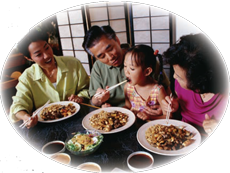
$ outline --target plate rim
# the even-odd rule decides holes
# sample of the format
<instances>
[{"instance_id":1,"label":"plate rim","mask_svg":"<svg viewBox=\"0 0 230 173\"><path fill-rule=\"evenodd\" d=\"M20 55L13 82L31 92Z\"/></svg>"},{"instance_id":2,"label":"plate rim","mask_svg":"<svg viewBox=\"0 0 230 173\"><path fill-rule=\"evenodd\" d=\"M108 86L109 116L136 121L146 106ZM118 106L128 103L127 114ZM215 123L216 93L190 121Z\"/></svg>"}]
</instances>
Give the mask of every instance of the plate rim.
<instances>
[{"instance_id":1,"label":"plate rim","mask_svg":"<svg viewBox=\"0 0 230 173\"><path fill-rule=\"evenodd\" d=\"M101 133L102 134L106 135L107 134L112 134L120 132L125 130L132 126L135 122L136 121L136 117L134 113L128 109L120 107L107 107L105 108L100 108L91 112L90 112L83 118L82 123L83 128L87 130L95 130ZM106 132L102 130L98 130L94 128L91 125L91 128L88 128L85 124L84 122L88 119L94 114L98 113L99 112L103 110L124 110L130 113L133 118L133 121L130 122L130 124L124 126L117 129L114 129L108 132Z\"/></svg>"},{"instance_id":2,"label":"plate rim","mask_svg":"<svg viewBox=\"0 0 230 173\"><path fill-rule=\"evenodd\" d=\"M166 120L164 119L160 119L158 120L154 120L146 123L139 128L136 135L138 143L144 148L149 151L156 154L170 156L179 156L190 153L191 152L196 149L196 148L200 146L201 142L201 135L199 131L194 127L192 125L185 122L179 120L169 119L170 124L174 125L176 123L181 123L181 126L186 126L186 130L188 127L193 129L193 133L195 130L195 136L197 136L197 142L188 150L186 150L183 148L180 150L171 151L163 150L158 149L154 147L149 144L145 137L145 133L147 129L148 128L153 125L157 124L161 124L165 125L166 123ZM148 146L145 146L141 141L139 138L140 134L143 134L144 132L144 139ZM164 121L165 123L161 123Z\"/></svg>"},{"instance_id":3,"label":"plate rim","mask_svg":"<svg viewBox=\"0 0 230 173\"><path fill-rule=\"evenodd\" d=\"M69 118L73 116L77 113L78 113L80 109L80 105L78 103L71 101L61 101L57 102L49 103L50 104L46 105L42 110L41 107L37 109L40 109L37 115L38 115L38 122L45 123L52 123L61 121ZM41 111L45 108L49 106L57 104L61 104L66 105L70 103L73 103L74 105L77 109L75 113L69 116L53 120L44 121L40 116Z\"/></svg>"}]
</instances>

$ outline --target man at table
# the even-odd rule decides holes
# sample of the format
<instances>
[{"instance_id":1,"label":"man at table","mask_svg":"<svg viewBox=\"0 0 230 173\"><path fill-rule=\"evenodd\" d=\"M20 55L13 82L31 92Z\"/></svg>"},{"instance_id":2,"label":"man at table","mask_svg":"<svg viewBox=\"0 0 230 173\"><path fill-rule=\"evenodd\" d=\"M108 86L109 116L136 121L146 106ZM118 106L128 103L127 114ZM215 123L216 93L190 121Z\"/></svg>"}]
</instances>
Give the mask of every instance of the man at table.
<instances>
[{"instance_id":1,"label":"man at table","mask_svg":"<svg viewBox=\"0 0 230 173\"><path fill-rule=\"evenodd\" d=\"M123 63L125 53L126 53L127 49L121 49L120 41L116 35L113 29L109 26L104 26L100 27L98 26L94 26L89 29L84 38L84 41L82 45L86 52L88 52L91 56L95 57L97 61L94 63L91 74L89 92L91 99L92 104L105 107L110 106L116 106L123 107L125 102L124 89L123 91L124 84L123 84L116 88L110 91L110 92L105 90L110 86L114 85L126 80ZM151 109L147 109L148 113L152 115L158 115L162 114L162 109L158 106ZM167 89L167 93L171 93L169 86L170 83L165 73L163 71L163 85ZM159 63L157 65L158 73L153 74L156 80L159 75ZM103 93L98 97L94 97L95 93Z\"/></svg>"}]
</instances>

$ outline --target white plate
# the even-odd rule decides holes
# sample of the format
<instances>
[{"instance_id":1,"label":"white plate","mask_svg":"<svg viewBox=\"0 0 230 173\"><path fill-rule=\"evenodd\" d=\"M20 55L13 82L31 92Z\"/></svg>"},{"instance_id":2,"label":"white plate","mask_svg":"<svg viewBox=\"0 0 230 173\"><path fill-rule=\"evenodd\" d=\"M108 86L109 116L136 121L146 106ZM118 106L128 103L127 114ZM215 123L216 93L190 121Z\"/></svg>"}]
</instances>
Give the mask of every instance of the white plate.
<instances>
[{"instance_id":1,"label":"white plate","mask_svg":"<svg viewBox=\"0 0 230 173\"><path fill-rule=\"evenodd\" d=\"M40 113L41 115L41 110L39 111L38 116L38 121L40 122L47 123L51 123L61 121L71 117L77 113L80 109L80 105L77 103L70 101L62 101L60 102L51 103L47 105L42 109L44 109L52 105L58 105L56 104L65 105L69 105L67 104L71 103L76 107L76 111L71 115L61 118L53 120L46 120L45 122L45 120L41 118Z\"/></svg>"},{"instance_id":2,"label":"white plate","mask_svg":"<svg viewBox=\"0 0 230 173\"><path fill-rule=\"evenodd\" d=\"M169 123L167 124L165 119L160 119L162 120L157 120L151 121L147 123L140 127L137 133L137 139L140 145L147 150L151 152L156 153L162 155L166 155L173 156L186 154L192 151L200 145L201 141L201 136L198 130L189 124L181 121L175 120L169 120ZM145 137L145 133L150 126L157 125L157 124L166 125L171 125L169 124L176 126L181 126L185 127L185 129L195 134L193 138L191 138L195 140L193 143L186 147L184 147L181 149L176 150L174 151L170 151L158 149L154 147L149 144Z\"/></svg>"},{"instance_id":3,"label":"white plate","mask_svg":"<svg viewBox=\"0 0 230 173\"><path fill-rule=\"evenodd\" d=\"M127 109L119 107L110 107L106 108L101 108L91 112L85 116L82 122L83 127L86 129L91 130L95 130L101 133L102 134L110 134L119 132L124 130L128 128L133 125L134 121L135 123L136 118L133 112ZM127 123L123 126L116 129L114 129L108 132L106 132L102 130L98 130L92 127L90 123L90 117L102 111L103 110L109 112L116 111L120 111L120 112L128 114L128 119Z\"/></svg>"}]
</instances>

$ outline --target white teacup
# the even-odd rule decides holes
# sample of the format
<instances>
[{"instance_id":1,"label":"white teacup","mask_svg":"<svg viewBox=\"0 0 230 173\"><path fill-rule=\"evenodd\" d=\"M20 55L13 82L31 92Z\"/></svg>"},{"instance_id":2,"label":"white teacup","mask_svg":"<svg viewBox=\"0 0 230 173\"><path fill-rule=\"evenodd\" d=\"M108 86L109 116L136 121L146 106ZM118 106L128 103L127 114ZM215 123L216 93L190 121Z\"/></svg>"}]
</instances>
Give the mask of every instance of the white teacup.
<instances>
[{"instance_id":1,"label":"white teacup","mask_svg":"<svg viewBox=\"0 0 230 173\"><path fill-rule=\"evenodd\" d=\"M81 164L76 168L78 169L86 171L97 172L101 172L101 168L99 164L92 162L86 162Z\"/></svg>"},{"instance_id":2,"label":"white teacup","mask_svg":"<svg viewBox=\"0 0 230 173\"><path fill-rule=\"evenodd\" d=\"M45 144L42 148L41 152L45 155L50 157L51 156L57 153L61 153L65 151L65 143L62 141L61 141L55 140L57 141L52 141Z\"/></svg>"},{"instance_id":3,"label":"white teacup","mask_svg":"<svg viewBox=\"0 0 230 173\"><path fill-rule=\"evenodd\" d=\"M138 151L136 152L135 152L129 155L127 159L127 164L130 170L134 172L145 171L153 168L154 159L152 155L146 152L142 151Z\"/></svg>"},{"instance_id":4,"label":"white teacup","mask_svg":"<svg viewBox=\"0 0 230 173\"><path fill-rule=\"evenodd\" d=\"M64 153L57 153L53 155L50 157L50 158L60 163L64 164L69 165L71 161L71 158L68 154Z\"/></svg>"}]
</instances>

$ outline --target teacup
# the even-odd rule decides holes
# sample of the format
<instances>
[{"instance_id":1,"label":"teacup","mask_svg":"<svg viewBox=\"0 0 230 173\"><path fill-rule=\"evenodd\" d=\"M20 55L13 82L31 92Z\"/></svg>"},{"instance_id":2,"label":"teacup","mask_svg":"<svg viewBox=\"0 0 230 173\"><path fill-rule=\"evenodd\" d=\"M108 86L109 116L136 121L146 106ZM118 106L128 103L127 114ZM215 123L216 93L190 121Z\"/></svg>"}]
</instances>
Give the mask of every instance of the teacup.
<instances>
[{"instance_id":1,"label":"teacup","mask_svg":"<svg viewBox=\"0 0 230 173\"><path fill-rule=\"evenodd\" d=\"M154 159L152 155L147 152L142 151L139 151L135 152L129 155L127 159L127 164L130 170L134 172L145 171L150 169L153 168Z\"/></svg>"},{"instance_id":2,"label":"teacup","mask_svg":"<svg viewBox=\"0 0 230 173\"><path fill-rule=\"evenodd\" d=\"M69 165L71 161L71 158L68 154L64 153L57 153L53 155L50 157L50 158L60 163L61 163Z\"/></svg>"},{"instance_id":3,"label":"teacup","mask_svg":"<svg viewBox=\"0 0 230 173\"><path fill-rule=\"evenodd\" d=\"M61 153L65 151L65 143L62 141L61 141L55 140L57 141L52 141L45 144L42 148L41 152L47 156L49 156L49 157L57 153Z\"/></svg>"},{"instance_id":4,"label":"teacup","mask_svg":"<svg viewBox=\"0 0 230 173\"><path fill-rule=\"evenodd\" d=\"M83 163L76 168L82 170L86 171L97 172L101 172L101 168L100 165L96 164L98 163L90 162L87 162Z\"/></svg>"}]
</instances>

